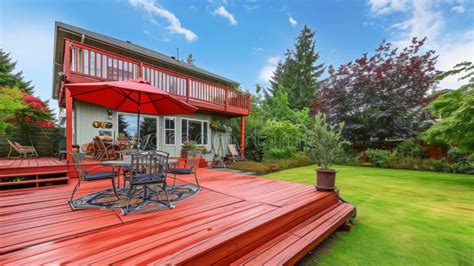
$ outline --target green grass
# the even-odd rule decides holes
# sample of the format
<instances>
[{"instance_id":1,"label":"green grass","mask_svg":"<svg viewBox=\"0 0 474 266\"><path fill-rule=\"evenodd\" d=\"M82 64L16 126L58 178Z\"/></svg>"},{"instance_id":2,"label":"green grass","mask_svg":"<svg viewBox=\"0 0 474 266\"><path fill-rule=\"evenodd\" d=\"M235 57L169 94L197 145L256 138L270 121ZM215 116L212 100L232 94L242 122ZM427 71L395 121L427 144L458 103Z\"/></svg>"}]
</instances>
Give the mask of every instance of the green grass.
<instances>
[{"instance_id":1,"label":"green grass","mask_svg":"<svg viewBox=\"0 0 474 266\"><path fill-rule=\"evenodd\" d=\"M336 182L342 198L356 205L358 214L351 232L338 232L317 249L303 259L302 264L345 265L474 265L474 176L470 175L428 172L407 170L344 166L334 166L338 171ZM295 168L266 175L264 177L311 184L315 183L315 165L305 167Z\"/></svg>"}]
</instances>

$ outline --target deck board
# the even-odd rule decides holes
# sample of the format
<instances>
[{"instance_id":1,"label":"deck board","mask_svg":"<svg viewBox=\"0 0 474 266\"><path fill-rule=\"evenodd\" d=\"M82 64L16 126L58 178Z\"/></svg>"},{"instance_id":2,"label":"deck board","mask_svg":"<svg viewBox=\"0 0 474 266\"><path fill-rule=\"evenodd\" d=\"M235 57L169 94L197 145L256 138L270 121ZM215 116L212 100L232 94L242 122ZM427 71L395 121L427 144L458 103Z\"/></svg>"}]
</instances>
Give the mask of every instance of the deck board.
<instances>
[{"instance_id":1,"label":"deck board","mask_svg":"<svg viewBox=\"0 0 474 266\"><path fill-rule=\"evenodd\" d=\"M183 261L210 248L218 246L243 232L250 232L258 226L292 222L294 210L318 211L319 204L329 204L336 200L331 194L318 192L311 186L207 169L199 169L198 174L202 189L197 195L177 204L175 209L142 214L121 215L120 211L91 209L71 211L67 203L75 183L74 179L67 185L41 189L25 189L18 191L0 191L0 225L2 229L0 233L0 264L37 264L46 263L61 264L74 263L126 264ZM110 181L105 180L83 183L76 196L83 195L110 187ZM193 176L179 177L178 182L193 182ZM49 165L59 163L53 159L40 161ZM0 159L0 167L6 163ZM275 229L269 227L264 230L270 231ZM17 167L19 162L12 162Z\"/></svg>"}]
</instances>

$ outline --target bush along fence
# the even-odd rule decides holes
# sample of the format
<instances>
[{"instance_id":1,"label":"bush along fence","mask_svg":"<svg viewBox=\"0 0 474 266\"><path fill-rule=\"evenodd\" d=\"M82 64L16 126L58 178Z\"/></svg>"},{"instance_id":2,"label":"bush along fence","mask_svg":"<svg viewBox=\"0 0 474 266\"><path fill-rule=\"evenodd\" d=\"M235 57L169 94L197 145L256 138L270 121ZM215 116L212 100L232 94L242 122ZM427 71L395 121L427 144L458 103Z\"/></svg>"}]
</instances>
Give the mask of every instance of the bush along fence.
<instances>
[{"instance_id":1,"label":"bush along fence","mask_svg":"<svg viewBox=\"0 0 474 266\"><path fill-rule=\"evenodd\" d=\"M399 144L395 148L390 150L380 149L368 149L355 155L352 160L347 160L347 164L362 165L385 168L408 169L441 172L464 173L474 174L474 155L463 152L455 147L449 147L442 157L438 158L433 158L432 154L428 152L425 146L409 139Z\"/></svg>"},{"instance_id":2,"label":"bush along fence","mask_svg":"<svg viewBox=\"0 0 474 266\"><path fill-rule=\"evenodd\" d=\"M32 143L26 142L17 138L16 136L8 135L0 136L0 157L7 157L10 147L7 140L15 141L23 145L33 145L36 149L40 157L41 156L49 156L53 155L56 151L58 146L57 142L60 136L65 136L64 128L38 128L30 133Z\"/></svg>"}]
</instances>

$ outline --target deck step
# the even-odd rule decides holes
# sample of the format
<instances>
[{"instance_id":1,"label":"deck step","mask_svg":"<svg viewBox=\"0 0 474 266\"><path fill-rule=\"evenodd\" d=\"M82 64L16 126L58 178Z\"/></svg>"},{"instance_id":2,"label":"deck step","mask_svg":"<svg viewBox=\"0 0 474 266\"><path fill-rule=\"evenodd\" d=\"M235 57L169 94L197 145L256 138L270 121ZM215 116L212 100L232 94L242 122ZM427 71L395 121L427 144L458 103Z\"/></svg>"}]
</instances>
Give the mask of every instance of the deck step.
<instances>
[{"instance_id":1,"label":"deck step","mask_svg":"<svg viewBox=\"0 0 474 266\"><path fill-rule=\"evenodd\" d=\"M236 226L233 230L209 239L205 241L197 243L187 249L179 251L172 255L153 261L153 263L162 264L185 265L205 264L226 265L236 261L259 248L266 246L268 242L281 240L288 241L288 245L293 242L285 238L287 233L303 225L310 224L315 227L319 226L311 223L320 217L327 220L327 216L334 220L333 216L339 212L328 213L334 209L341 210L338 206L344 206L350 215L354 208L352 205L345 204L339 200L336 194L331 192L320 192L308 197L296 206L289 205L274 211L270 214L265 214L253 221ZM337 223L341 223L345 222L344 218L338 215L335 221ZM295 241L301 239L292 232L291 236ZM326 236L339 227L335 225ZM311 245L300 246L302 249Z\"/></svg>"},{"instance_id":2,"label":"deck step","mask_svg":"<svg viewBox=\"0 0 474 266\"><path fill-rule=\"evenodd\" d=\"M272 239L258 248L248 253L232 263L230 265L291 265L295 263L343 224L353 214L355 207L347 203L342 203L328 208L325 212L317 214L296 226L290 230Z\"/></svg>"},{"instance_id":3,"label":"deck step","mask_svg":"<svg viewBox=\"0 0 474 266\"><path fill-rule=\"evenodd\" d=\"M22 172L6 174L0 174L0 178L18 177L27 176L34 176L39 175L37 176L56 174L66 174L67 172L67 170L59 170L55 171L46 171L28 172Z\"/></svg>"},{"instance_id":4,"label":"deck step","mask_svg":"<svg viewBox=\"0 0 474 266\"><path fill-rule=\"evenodd\" d=\"M69 179L69 177L65 176L66 177L45 178L29 180L20 181L6 182L0 182L0 187L7 186L25 185L28 184L38 184L52 182L64 181L68 181Z\"/></svg>"}]
</instances>

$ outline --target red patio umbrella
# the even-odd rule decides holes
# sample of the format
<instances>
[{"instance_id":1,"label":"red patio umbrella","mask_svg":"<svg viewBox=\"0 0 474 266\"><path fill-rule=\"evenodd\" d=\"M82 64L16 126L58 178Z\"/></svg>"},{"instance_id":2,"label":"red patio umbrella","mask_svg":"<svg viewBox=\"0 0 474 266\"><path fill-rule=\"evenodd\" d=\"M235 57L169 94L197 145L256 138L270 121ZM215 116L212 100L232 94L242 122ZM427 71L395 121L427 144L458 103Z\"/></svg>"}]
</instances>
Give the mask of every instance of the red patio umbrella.
<instances>
[{"instance_id":1,"label":"red patio umbrella","mask_svg":"<svg viewBox=\"0 0 474 266\"><path fill-rule=\"evenodd\" d=\"M184 102L161 90L152 86L150 83L140 78L140 79L121 81L113 81L82 83L65 84L70 91L72 98L109 108L114 110L126 112L136 112L138 117L137 120L137 130L138 140L140 140L140 114L161 115L190 114L195 112L197 108Z\"/></svg>"}]
</instances>

